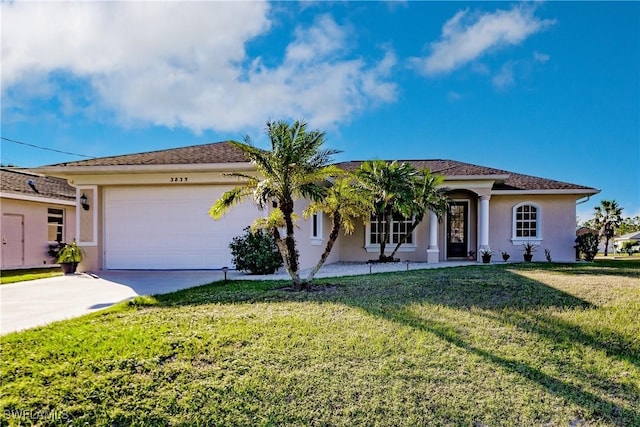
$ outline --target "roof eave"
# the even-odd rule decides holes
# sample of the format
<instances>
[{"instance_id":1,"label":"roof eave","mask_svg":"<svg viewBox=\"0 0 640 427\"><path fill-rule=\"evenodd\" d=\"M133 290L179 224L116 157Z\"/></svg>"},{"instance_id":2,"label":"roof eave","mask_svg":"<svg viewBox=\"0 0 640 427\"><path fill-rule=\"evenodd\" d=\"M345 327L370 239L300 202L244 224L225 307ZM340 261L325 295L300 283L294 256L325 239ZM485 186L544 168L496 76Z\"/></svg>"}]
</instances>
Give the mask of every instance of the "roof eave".
<instances>
[{"instance_id":1,"label":"roof eave","mask_svg":"<svg viewBox=\"0 0 640 427\"><path fill-rule=\"evenodd\" d=\"M156 173L179 172L194 172L217 171L227 172L236 171L251 171L256 169L251 162L233 162L231 163L214 163L192 164L174 164L152 165L119 165L97 166L45 166L37 168L38 171L48 175L57 176L91 175L98 174L116 174L129 173L133 174Z\"/></svg>"},{"instance_id":2,"label":"roof eave","mask_svg":"<svg viewBox=\"0 0 640 427\"><path fill-rule=\"evenodd\" d=\"M597 194L601 191L597 189L524 189L522 190L492 190L492 195L548 195L553 194L576 195L580 195L584 196Z\"/></svg>"}]
</instances>

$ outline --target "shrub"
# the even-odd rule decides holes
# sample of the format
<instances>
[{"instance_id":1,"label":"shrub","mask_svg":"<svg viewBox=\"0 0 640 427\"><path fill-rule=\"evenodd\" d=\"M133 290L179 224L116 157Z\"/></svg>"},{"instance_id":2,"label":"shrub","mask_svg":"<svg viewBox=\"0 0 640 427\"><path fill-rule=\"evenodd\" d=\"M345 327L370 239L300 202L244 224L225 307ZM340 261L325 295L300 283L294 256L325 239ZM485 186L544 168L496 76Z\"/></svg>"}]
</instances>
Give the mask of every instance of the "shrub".
<instances>
[{"instance_id":1,"label":"shrub","mask_svg":"<svg viewBox=\"0 0 640 427\"><path fill-rule=\"evenodd\" d=\"M638 242L634 241L626 241L622 243L622 247L621 250L626 253L630 256L634 253L638 251L638 249L636 245L638 245Z\"/></svg>"},{"instance_id":2,"label":"shrub","mask_svg":"<svg viewBox=\"0 0 640 427\"><path fill-rule=\"evenodd\" d=\"M262 230L251 232L250 227L245 227L245 235L234 237L229 246L232 252L233 260L236 269L242 271L247 271L253 274L272 274L283 265L283 260L271 235Z\"/></svg>"},{"instance_id":3,"label":"shrub","mask_svg":"<svg viewBox=\"0 0 640 427\"><path fill-rule=\"evenodd\" d=\"M598 251L598 247L600 239L598 235L590 233L586 233L577 237L575 242L577 243L576 247L581 255L583 255L586 261L593 261Z\"/></svg>"}]
</instances>

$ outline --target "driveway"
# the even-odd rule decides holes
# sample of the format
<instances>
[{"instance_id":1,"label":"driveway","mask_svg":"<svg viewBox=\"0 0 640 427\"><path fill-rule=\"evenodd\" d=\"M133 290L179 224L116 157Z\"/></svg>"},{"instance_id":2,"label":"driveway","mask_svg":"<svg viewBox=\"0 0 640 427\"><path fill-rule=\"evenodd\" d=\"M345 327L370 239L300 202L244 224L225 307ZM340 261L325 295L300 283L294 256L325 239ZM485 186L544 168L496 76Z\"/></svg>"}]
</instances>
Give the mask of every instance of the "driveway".
<instances>
[{"instance_id":1,"label":"driveway","mask_svg":"<svg viewBox=\"0 0 640 427\"><path fill-rule=\"evenodd\" d=\"M218 270L174 271L148 271L102 271L96 274L80 274L42 279L5 285L0 285L0 335L47 324L52 322L80 316L105 308L136 296L162 294L205 284L224 279L224 273ZM474 262L463 261L431 264L421 263L395 263L370 265L363 263L336 263L323 266L316 277L332 277L429 268L453 267L474 264ZM269 276L252 276L229 270L227 279L260 280L289 280L288 274L282 271Z\"/></svg>"},{"instance_id":2,"label":"driveway","mask_svg":"<svg viewBox=\"0 0 640 427\"><path fill-rule=\"evenodd\" d=\"M218 271L106 271L97 275L81 274L49 278L4 285L0 286L0 335L50 323L56 321L76 317L108 307L116 303L141 295L161 294L204 284L223 279L223 273Z\"/></svg>"}]
</instances>

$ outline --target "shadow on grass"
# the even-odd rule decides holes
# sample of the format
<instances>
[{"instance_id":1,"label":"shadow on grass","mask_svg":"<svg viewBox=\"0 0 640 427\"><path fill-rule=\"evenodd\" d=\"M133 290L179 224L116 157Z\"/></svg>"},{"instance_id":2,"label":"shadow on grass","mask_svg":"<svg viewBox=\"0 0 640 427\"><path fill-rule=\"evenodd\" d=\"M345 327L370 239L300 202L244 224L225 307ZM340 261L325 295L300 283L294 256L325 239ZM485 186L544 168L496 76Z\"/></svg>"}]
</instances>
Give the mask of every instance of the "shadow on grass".
<instances>
[{"instance_id":1,"label":"shadow on grass","mask_svg":"<svg viewBox=\"0 0 640 427\"><path fill-rule=\"evenodd\" d=\"M221 282L157 297L156 306L194 305L215 303L232 304L263 302L293 301L342 304L360 309L369 314L431 334L506 371L518 374L566 400L579 406L596 417L618 425L640 425L637 388L600 375L564 359L554 361L561 373L555 377L521 361L507 358L479 345L458 332L456 326L447 322L422 318L409 309L415 305L438 305L460 310L474 309L475 314L541 337L559 348L568 349L575 345L606 352L608 357L640 366L637 343L613 331L585 331L581 327L559 319L550 313L574 310L592 310L598 307L575 296L509 271L515 269L537 269L541 266L515 266L470 267L415 271L321 280L317 281L319 291L298 293L283 291L288 282ZM578 266L546 265L542 269L569 274L611 274L608 266ZM606 396L622 393L619 397L626 407L620 406ZM618 273L626 277L635 277L635 270ZM581 386L560 376L572 378L589 386Z\"/></svg>"}]
</instances>

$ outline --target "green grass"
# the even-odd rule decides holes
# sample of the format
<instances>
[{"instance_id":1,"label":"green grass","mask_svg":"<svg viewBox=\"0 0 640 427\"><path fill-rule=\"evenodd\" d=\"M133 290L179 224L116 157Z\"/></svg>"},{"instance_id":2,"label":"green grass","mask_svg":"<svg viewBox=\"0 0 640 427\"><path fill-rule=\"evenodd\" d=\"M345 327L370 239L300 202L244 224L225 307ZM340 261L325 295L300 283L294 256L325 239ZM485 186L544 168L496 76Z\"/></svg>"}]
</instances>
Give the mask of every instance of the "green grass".
<instances>
[{"instance_id":1,"label":"green grass","mask_svg":"<svg viewBox=\"0 0 640 427\"><path fill-rule=\"evenodd\" d=\"M640 265L636 262L604 261L577 265L531 264L478 266L319 280L315 292L297 293L287 290L285 282L242 282L218 283L162 296L140 298L96 314L2 337L0 363L2 424L143 426L152 425L375 425L556 426L583 425L640 426Z\"/></svg>"},{"instance_id":2,"label":"green grass","mask_svg":"<svg viewBox=\"0 0 640 427\"><path fill-rule=\"evenodd\" d=\"M9 270L2 270L0 273L0 284L7 284L38 279L59 276L63 275L60 267L56 267L52 268L41 268L31 269Z\"/></svg>"}]
</instances>

